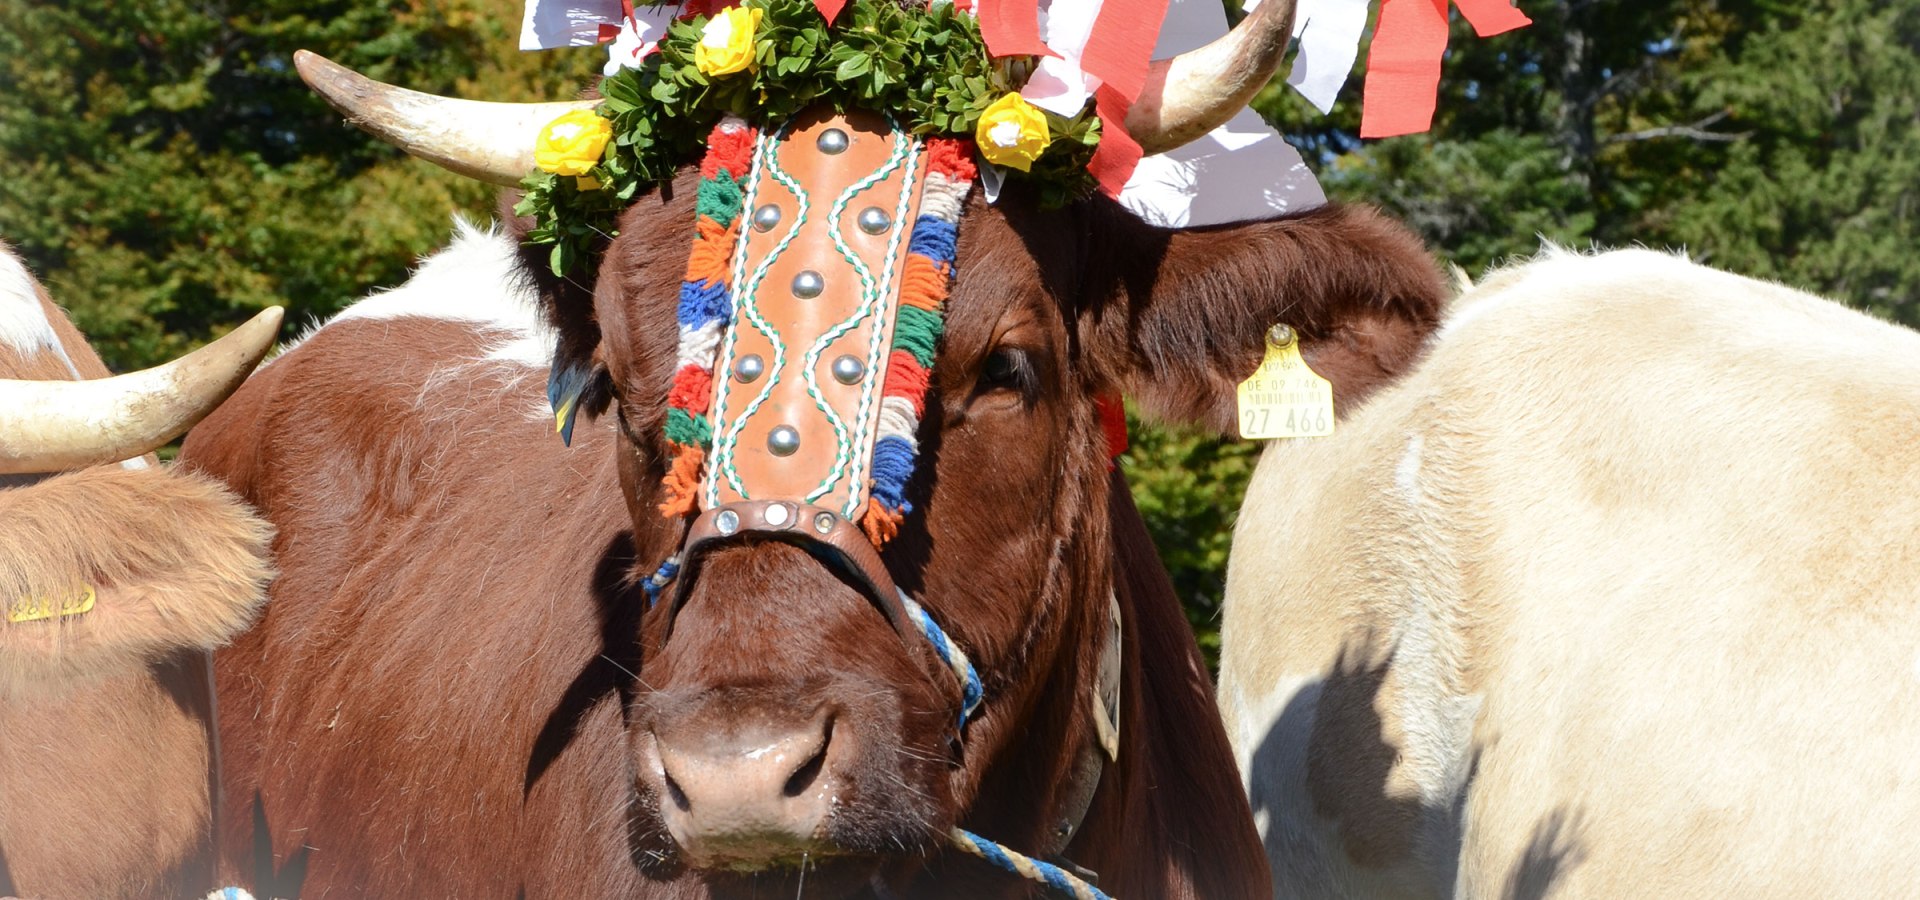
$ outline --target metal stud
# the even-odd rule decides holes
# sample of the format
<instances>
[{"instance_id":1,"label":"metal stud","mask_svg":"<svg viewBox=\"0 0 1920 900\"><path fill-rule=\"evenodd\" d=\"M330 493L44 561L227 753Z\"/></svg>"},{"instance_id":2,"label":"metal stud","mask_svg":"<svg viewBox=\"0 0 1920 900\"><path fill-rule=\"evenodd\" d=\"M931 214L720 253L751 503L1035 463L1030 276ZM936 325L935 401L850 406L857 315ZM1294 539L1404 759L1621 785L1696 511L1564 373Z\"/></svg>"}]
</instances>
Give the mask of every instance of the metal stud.
<instances>
[{"instance_id":1,"label":"metal stud","mask_svg":"<svg viewBox=\"0 0 1920 900\"><path fill-rule=\"evenodd\" d=\"M845 152L850 144L850 139L846 132L837 128L831 128L822 132L817 139L817 147L822 153L835 155Z\"/></svg>"},{"instance_id":2,"label":"metal stud","mask_svg":"<svg viewBox=\"0 0 1920 900\"><path fill-rule=\"evenodd\" d=\"M792 282L792 294L799 299L811 299L819 296L824 290L825 285L823 277L817 272L812 270L805 270L796 275Z\"/></svg>"},{"instance_id":3,"label":"metal stud","mask_svg":"<svg viewBox=\"0 0 1920 900\"><path fill-rule=\"evenodd\" d=\"M739 358L736 362L734 368L734 375L737 381L743 383L751 383L764 373L765 366L763 358L756 354L749 354Z\"/></svg>"},{"instance_id":4,"label":"metal stud","mask_svg":"<svg viewBox=\"0 0 1920 900\"><path fill-rule=\"evenodd\" d=\"M878 235L887 231L893 223L890 214L878 207L867 207L858 214L857 225L864 232L871 235Z\"/></svg>"},{"instance_id":5,"label":"metal stud","mask_svg":"<svg viewBox=\"0 0 1920 900\"><path fill-rule=\"evenodd\" d=\"M717 530L723 535L731 535L737 531L739 524L739 517L737 512L729 509L720 511L715 517L714 523Z\"/></svg>"},{"instance_id":6,"label":"metal stud","mask_svg":"<svg viewBox=\"0 0 1920 900\"><path fill-rule=\"evenodd\" d=\"M815 530L821 535L825 535L831 532L835 524L835 517L833 513L827 512L821 512L816 515L813 522Z\"/></svg>"},{"instance_id":7,"label":"metal stud","mask_svg":"<svg viewBox=\"0 0 1920 900\"><path fill-rule=\"evenodd\" d=\"M1270 344L1279 347L1284 347L1295 342L1297 336L1293 328L1283 323L1277 323L1270 328L1267 334L1267 339Z\"/></svg>"},{"instance_id":8,"label":"metal stud","mask_svg":"<svg viewBox=\"0 0 1920 900\"><path fill-rule=\"evenodd\" d=\"M753 226L757 231L766 232L774 228L780 221L782 217L782 212L779 206L772 204L768 204L758 207L754 212L752 218Z\"/></svg>"},{"instance_id":9,"label":"metal stud","mask_svg":"<svg viewBox=\"0 0 1920 900\"><path fill-rule=\"evenodd\" d=\"M771 430L768 437L768 447L770 452L776 456L784 457L793 455L800 447L800 436L795 428L785 425L780 425Z\"/></svg>"},{"instance_id":10,"label":"metal stud","mask_svg":"<svg viewBox=\"0 0 1920 900\"><path fill-rule=\"evenodd\" d=\"M844 355L835 359L831 365L831 372L836 381L846 385L858 384L865 372L865 366L859 359L850 355Z\"/></svg>"},{"instance_id":11,"label":"metal stud","mask_svg":"<svg viewBox=\"0 0 1920 900\"><path fill-rule=\"evenodd\" d=\"M765 507L763 515L767 526L778 528L786 526L791 521L791 510L783 504L776 503Z\"/></svg>"}]
</instances>

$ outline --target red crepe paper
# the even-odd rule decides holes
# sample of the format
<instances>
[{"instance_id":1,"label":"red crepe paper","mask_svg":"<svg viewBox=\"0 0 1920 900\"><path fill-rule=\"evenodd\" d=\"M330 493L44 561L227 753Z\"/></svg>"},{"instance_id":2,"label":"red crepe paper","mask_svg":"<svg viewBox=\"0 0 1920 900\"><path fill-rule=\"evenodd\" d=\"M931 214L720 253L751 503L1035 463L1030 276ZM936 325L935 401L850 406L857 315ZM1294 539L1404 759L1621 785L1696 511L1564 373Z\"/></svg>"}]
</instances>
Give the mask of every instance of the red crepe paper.
<instances>
[{"instance_id":1,"label":"red crepe paper","mask_svg":"<svg viewBox=\"0 0 1920 900\"><path fill-rule=\"evenodd\" d=\"M1436 102L1441 63L1447 40L1447 0L1383 0L1374 36L1363 93L1362 138L1378 138L1423 132L1430 129Z\"/></svg>"},{"instance_id":2,"label":"red crepe paper","mask_svg":"<svg viewBox=\"0 0 1920 900\"><path fill-rule=\"evenodd\" d=\"M1119 394L1102 394L1096 396L1096 404L1101 421L1109 458L1121 456L1129 449L1129 438L1123 400Z\"/></svg>"},{"instance_id":3,"label":"red crepe paper","mask_svg":"<svg viewBox=\"0 0 1920 900\"><path fill-rule=\"evenodd\" d=\"M1477 35L1483 38L1496 35L1532 24L1532 20L1506 0L1454 0L1462 14L1474 28Z\"/></svg>"},{"instance_id":4,"label":"red crepe paper","mask_svg":"<svg viewBox=\"0 0 1920 900\"><path fill-rule=\"evenodd\" d=\"M1131 102L1110 86L1102 86L1095 94L1096 111L1101 121L1101 138L1088 165L1088 170L1097 180L1102 191L1109 196L1117 198L1142 158L1142 147L1125 131L1125 121Z\"/></svg>"},{"instance_id":5,"label":"red crepe paper","mask_svg":"<svg viewBox=\"0 0 1920 900\"><path fill-rule=\"evenodd\" d=\"M814 0L817 9L829 25L833 23L838 14L844 7L848 0Z\"/></svg>"},{"instance_id":6,"label":"red crepe paper","mask_svg":"<svg viewBox=\"0 0 1920 900\"><path fill-rule=\"evenodd\" d=\"M1104 0L1081 53L1080 66L1082 71L1100 79L1103 85L1113 87L1130 104L1137 99L1144 86L1151 56L1163 24L1169 0Z\"/></svg>"},{"instance_id":7,"label":"red crepe paper","mask_svg":"<svg viewBox=\"0 0 1920 900\"><path fill-rule=\"evenodd\" d=\"M1037 0L976 0L976 11L983 38L991 57L1026 56L1060 56L1044 43L1039 33Z\"/></svg>"}]
</instances>

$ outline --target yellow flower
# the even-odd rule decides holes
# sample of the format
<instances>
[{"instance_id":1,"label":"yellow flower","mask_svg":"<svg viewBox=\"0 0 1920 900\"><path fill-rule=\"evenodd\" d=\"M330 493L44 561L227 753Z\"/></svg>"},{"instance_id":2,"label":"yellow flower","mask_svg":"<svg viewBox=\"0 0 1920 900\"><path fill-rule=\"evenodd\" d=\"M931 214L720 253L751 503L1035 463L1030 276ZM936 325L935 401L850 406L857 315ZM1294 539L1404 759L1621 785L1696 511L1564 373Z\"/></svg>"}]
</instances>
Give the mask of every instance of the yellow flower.
<instances>
[{"instance_id":1,"label":"yellow flower","mask_svg":"<svg viewBox=\"0 0 1920 900\"><path fill-rule=\"evenodd\" d=\"M1029 172L1031 163L1043 153L1050 141L1046 117L1043 112L1016 93L1007 93L984 110L976 128L976 141L982 155L990 163Z\"/></svg>"},{"instance_id":2,"label":"yellow flower","mask_svg":"<svg viewBox=\"0 0 1920 900\"><path fill-rule=\"evenodd\" d=\"M695 47L695 65L700 72L709 76L728 75L754 67L755 36L764 12L758 8L749 9L737 6L721 10L702 27L702 38Z\"/></svg>"},{"instance_id":3,"label":"yellow flower","mask_svg":"<svg viewBox=\"0 0 1920 900\"><path fill-rule=\"evenodd\" d=\"M590 110L574 110L561 115L543 128L536 142L535 161L540 170L564 176L584 176L601 161L602 152L612 136L611 122Z\"/></svg>"}]
</instances>

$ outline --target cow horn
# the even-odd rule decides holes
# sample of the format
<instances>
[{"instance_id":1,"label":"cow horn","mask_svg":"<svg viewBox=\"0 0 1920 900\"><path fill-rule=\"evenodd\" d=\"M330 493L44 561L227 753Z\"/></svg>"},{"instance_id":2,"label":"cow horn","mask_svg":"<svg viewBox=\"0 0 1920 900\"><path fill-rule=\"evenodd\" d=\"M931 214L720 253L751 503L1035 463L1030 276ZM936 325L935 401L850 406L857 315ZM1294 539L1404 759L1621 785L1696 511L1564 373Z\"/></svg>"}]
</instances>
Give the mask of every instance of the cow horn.
<instances>
[{"instance_id":1,"label":"cow horn","mask_svg":"<svg viewBox=\"0 0 1920 900\"><path fill-rule=\"evenodd\" d=\"M451 99L380 83L310 51L296 51L294 63L304 81L353 124L415 156L465 176L504 186L517 185L534 167L535 139L544 126L565 112L595 107L593 100L540 103L505 103Z\"/></svg>"},{"instance_id":2,"label":"cow horn","mask_svg":"<svg viewBox=\"0 0 1920 900\"><path fill-rule=\"evenodd\" d=\"M1227 34L1204 46L1151 64L1143 91L1128 111L1126 129L1148 155L1178 148L1227 122L1251 101L1277 69L1291 39L1295 0L1267 0Z\"/></svg>"},{"instance_id":3,"label":"cow horn","mask_svg":"<svg viewBox=\"0 0 1920 900\"><path fill-rule=\"evenodd\" d=\"M0 380L0 474L24 474L62 471L138 457L170 441L205 417L238 388L271 347L284 316L280 307L270 307L226 335L184 357L159 366L115 377L78 381Z\"/></svg>"}]
</instances>

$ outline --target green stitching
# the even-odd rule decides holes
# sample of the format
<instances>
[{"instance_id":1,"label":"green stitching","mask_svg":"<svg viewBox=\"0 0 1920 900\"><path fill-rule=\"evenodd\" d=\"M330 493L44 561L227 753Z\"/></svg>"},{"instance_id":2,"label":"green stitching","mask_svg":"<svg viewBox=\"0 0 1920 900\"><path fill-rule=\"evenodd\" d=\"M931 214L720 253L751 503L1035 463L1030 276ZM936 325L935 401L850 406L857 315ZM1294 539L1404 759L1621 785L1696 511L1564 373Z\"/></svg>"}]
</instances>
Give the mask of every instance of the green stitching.
<instances>
[{"instance_id":1,"label":"green stitching","mask_svg":"<svg viewBox=\"0 0 1920 900\"><path fill-rule=\"evenodd\" d=\"M905 162L908 166L903 193L910 197L920 143L901 131L889 116L893 146L889 157L879 170L849 186L831 208L828 218L828 229L836 248L859 277L861 284L861 304L852 315L828 330L812 346L803 359L803 375L809 395L835 430L836 454L833 466L822 481L803 499L810 504L831 490L856 456L852 445L854 438L838 415L825 400L818 387L818 360L827 348L863 320L872 315L883 321L890 296L885 295L887 283L876 285L870 269L845 241L842 223L845 210L853 198L873 187ZM863 421L865 409L878 381L869 365L867 378L863 378L859 421ZM890 243L885 274L888 283L892 278L892 251L897 247L901 224L897 215ZM874 340L878 340L880 328L875 328Z\"/></svg>"}]
</instances>

